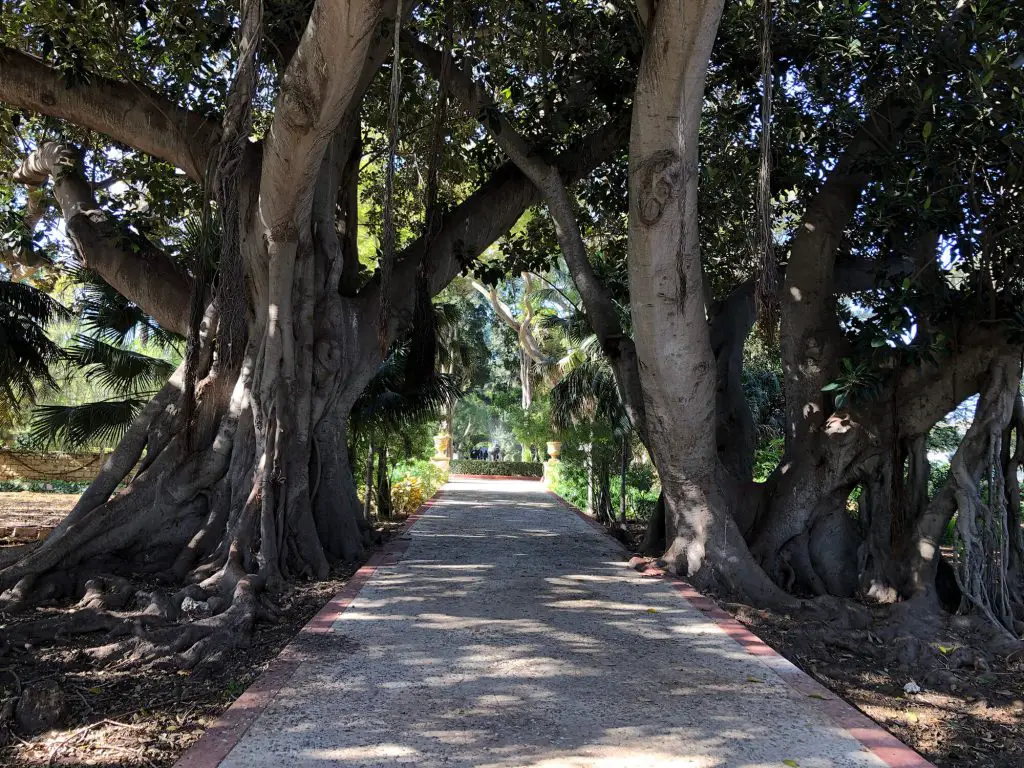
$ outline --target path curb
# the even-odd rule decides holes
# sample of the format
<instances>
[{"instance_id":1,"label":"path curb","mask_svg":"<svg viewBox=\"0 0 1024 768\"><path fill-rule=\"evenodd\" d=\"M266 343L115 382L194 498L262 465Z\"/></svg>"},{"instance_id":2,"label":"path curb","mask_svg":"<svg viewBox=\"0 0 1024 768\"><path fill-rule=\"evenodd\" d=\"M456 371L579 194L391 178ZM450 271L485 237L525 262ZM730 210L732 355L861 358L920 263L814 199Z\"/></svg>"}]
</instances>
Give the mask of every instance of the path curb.
<instances>
[{"instance_id":1,"label":"path curb","mask_svg":"<svg viewBox=\"0 0 1024 768\"><path fill-rule=\"evenodd\" d=\"M325 635L379 568L396 564L409 546L408 532L427 510L442 498L443 491L440 490L406 519L404 526L382 547L372 554L350 579L269 663L267 668L243 694L237 699L207 728L203 734L174 764L173 768L216 768L227 756L282 688L286 686L300 666L302 657L301 644L309 635Z\"/></svg>"},{"instance_id":2,"label":"path curb","mask_svg":"<svg viewBox=\"0 0 1024 768\"><path fill-rule=\"evenodd\" d=\"M669 582L686 601L713 622L750 655L756 656L781 678L786 685L801 695L819 700L820 705L833 724L845 731L891 768L936 768L933 764L852 705L815 680L772 648L709 598L696 591L689 583L658 568L649 568L639 572L646 578L656 578ZM628 555L630 550L595 519L553 491L546 490L563 505L614 541Z\"/></svg>"}]
</instances>

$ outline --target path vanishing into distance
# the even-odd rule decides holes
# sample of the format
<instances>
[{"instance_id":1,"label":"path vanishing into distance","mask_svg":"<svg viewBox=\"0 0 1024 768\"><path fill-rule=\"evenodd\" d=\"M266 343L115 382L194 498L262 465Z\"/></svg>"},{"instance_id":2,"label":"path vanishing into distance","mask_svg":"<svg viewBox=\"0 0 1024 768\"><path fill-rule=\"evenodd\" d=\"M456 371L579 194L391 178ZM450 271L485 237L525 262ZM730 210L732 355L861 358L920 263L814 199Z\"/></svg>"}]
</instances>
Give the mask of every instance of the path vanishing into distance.
<instances>
[{"instance_id":1,"label":"path vanishing into distance","mask_svg":"<svg viewBox=\"0 0 1024 768\"><path fill-rule=\"evenodd\" d=\"M232 768L355 766L536 766L540 768L706 766L823 768L827 766L928 766L927 762L785 661L682 584L644 576L629 568L619 544L543 489L539 482L455 479L403 535L352 579L354 583L297 637L272 667L178 763L181 768L219 765Z\"/></svg>"}]
</instances>

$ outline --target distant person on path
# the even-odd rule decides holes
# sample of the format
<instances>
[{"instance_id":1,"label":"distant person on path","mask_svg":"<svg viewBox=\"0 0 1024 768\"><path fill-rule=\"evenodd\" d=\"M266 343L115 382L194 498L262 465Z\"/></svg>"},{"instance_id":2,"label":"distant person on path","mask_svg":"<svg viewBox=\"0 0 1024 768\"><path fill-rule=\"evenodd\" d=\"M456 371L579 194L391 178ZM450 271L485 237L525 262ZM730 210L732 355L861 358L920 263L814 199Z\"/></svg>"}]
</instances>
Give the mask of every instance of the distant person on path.
<instances>
[{"instance_id":1,"label":"distant person on path","mask_svg":"<svg viewBox=\"0 0 1024 768\"><path fill-rule=\"evenodd\" d=\"M493 456L493 461L497 462L501 460L501 449L500 445L496 443L493 448L491 452L492 458Z\"/></svg>"}]
</instances>

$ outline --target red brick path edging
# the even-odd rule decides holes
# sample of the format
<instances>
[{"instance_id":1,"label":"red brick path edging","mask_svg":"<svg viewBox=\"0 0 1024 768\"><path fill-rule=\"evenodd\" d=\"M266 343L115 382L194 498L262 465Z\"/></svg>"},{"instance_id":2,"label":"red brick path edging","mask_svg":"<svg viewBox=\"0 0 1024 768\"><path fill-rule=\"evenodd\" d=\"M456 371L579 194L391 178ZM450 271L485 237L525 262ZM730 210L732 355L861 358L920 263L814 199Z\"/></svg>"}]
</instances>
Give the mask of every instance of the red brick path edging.
<instances>
[{"instance_id":1,"label":"red brick path edging","mask_svg":"<svg viewBox=\"0 0 1024 768\"><path fill-rule=\"evenodd\" d=\"M783 680L791 689L804 696L816 699L831 721L850 735L891 768L936 768L931 763L864 714L829 690L782 656L709 598L696 591L690 584L656 567L647 567L641 573L644 577L662 579L669 582L681 596L713 622L748 653L757 657ZM596 520L548 488L549 493L566 507L613 539L627 554L629 550L616 539Z\"/></svg>"},{"instance_id":2,"label":"red brick path edging","mask_svg":"<svg viewBox=\"0 0 1024 768\"><path fill-rule=\"evenodd\" d=\"M354 574L345 585L297 634L257 679L204 733L174 764L174 768L216 768L240 740L281 689L289 682L301 663L300 641L305 637L327 633L379 567L397 564L408 547L410 541L404 536L427 509L443 496L440 490L406 519L405 525Z\"/></svg>"}]
</instances>

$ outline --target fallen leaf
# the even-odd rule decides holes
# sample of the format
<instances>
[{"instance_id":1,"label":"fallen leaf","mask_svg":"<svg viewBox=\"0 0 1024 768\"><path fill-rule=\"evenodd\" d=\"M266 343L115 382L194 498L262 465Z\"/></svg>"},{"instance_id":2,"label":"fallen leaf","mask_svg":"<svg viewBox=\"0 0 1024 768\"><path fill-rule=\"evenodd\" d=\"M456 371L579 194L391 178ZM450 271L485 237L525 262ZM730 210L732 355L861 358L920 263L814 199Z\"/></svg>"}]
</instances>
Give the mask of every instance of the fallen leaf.
<instances>
[{"instance_id":1,"label":"fallen leaf","mask_svg":"<svg viewBox=\"0 0 1024 768\"><path fill-rule=\"evenodd\" d=\"M656 613L656 609L654 608L648 608L646 612L651 614Z\"/></svg>"},{"instance_id":2,"label":"fallen leaf","mask_svg":"<svg viewBox=\"0 0 1024 768\"><path fill-rule=\"evenodd\" d=\"M919 716L914 712L910 711L906 713L906 720L911 723L917 723L919 720Z\"/></svg>"},{"instance_id":3,"label":"fallen leaf","mask_svg":"<svg viewBox=\"0 0 1024 768\"><path fill-rule=\"evenodd\" d=\"M811 693L813 694L808 694L808 697L811 698L822 700L828 700L828 697L815 693Z\"/></svg>"},{"instance_id":4,"label":"fallen leaf","mask_svg":"<svg viewBox=\"0 0 1024 768\"><path fill-rule=\"evenodd\" d=\"M747 681L753 683L763 683L764 681L753 676L748 676Z\"/></svg>"},{"instance_id":5,"label":"fallen leaf","mask_svg":"<svg viewBox=\"0 0 1024 768\"><path fill-rule=\"evenodd\" d=\"M799 764L797 761L790 759L786 759L782 761L784 765L788 766L791 768L798 768Z\"/></svg>"}]
</instances>

